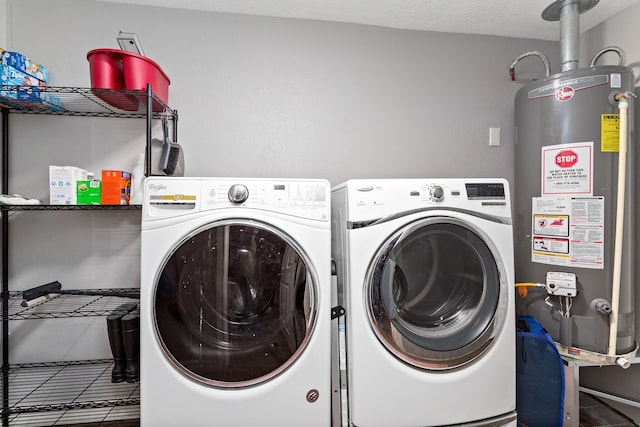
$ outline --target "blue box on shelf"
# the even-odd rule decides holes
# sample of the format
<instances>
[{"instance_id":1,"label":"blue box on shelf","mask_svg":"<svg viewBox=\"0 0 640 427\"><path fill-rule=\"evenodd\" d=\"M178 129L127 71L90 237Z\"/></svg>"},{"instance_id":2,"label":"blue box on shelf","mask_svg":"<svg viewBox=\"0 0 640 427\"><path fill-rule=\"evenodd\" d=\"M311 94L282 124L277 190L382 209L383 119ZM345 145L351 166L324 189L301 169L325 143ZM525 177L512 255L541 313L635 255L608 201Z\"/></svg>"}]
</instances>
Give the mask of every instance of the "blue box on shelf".
<instances>
[{"instance_id":1,"label":"blue box on shelf","mask_svg":"<svg viewBox=\"0 0 640 427\"><path fill-rule=\"evenodd\" d=\"M21 86L12 84L0 86L0 103L19 108L27 108L31 105L40 108L44 107L62 111L62 103L60 97L49 93L45 92L43 88L35 86Z\"/></svg>"},{"instance_id":2,"label":"blue box on shelf","mask_svg":"<svg viewBox=\"0 0 640 427\"><path fill-rule=\"evenodd\" d=\"M41 81L34 77L30 76L23 72L11 66L4 64L0 64L0 84L5 85L33 86L40 87L46 87L45 83Z\"/></svg>"},{"instance_id":3,"label":"blue box on shelf","mask_svg":"<svg viewBox=\"0 0 640 427\"><path fill-rule=\"evenodd\" d=\"M48 82L48 71L47 67L36 62L18 52L7 51L0 48L0 64L4 65L8 65L45 83Z\"/></svg>"}]
</instances>

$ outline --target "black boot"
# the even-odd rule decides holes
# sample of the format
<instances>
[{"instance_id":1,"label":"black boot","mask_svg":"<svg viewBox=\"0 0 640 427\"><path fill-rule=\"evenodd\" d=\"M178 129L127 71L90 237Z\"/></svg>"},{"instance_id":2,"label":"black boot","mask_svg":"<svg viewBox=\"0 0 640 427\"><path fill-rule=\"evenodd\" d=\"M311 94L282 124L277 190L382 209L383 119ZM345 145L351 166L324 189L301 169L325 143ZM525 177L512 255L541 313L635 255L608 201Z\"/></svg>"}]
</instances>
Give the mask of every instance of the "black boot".
<instances>
[{"instance_id":1,"label":"black boot","mask_svg":"<svg viewBox=\"0 0 640 427\"><path fill-rule=\"evenodd\" d=\"M139 325L140 321L139 310L135 310L130 313L122 317L122 332L124 347L126 358L126 366L125 377L127 382L132 383L138 382L140 378L140 327Z\"/></svg>"},{"instance_id":2,"label":"black boot","mask_svg":"<svg viewBox=\"0 0 640 427\"><path fill-rule=\"evenodd\" d=\"M114 364L112 371L112 375L111 382L116 383L123 382L126 378L126 356L122 331L122 317L138 306L137 303L127 303L121 305L107 317L107 327L109 342L113 356Z\"/></svg>"},{"instance_id":3,"label":"black boot","mask_svg":"<svg viewBox=\"0 0 640 427\"><path fill-rule=\"evenodd\" d=\"M118 313L107 316L107 326L109 342L113 356L114 364L111 376L111 382L118 383L125 380L126 360L122 331L122 327L121 320L123 315L122 313Z\"/></svg>"}]
</instances>

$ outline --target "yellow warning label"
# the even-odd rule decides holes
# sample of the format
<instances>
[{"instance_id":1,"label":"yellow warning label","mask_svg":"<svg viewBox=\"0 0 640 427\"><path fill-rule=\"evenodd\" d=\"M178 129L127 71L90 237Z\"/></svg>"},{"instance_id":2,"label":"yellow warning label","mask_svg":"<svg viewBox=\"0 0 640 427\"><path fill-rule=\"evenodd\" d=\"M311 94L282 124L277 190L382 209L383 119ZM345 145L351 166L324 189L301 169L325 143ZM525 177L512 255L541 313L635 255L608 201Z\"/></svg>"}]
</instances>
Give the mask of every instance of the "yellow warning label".
<instances>
[{"instance_id":1,"label":"yellow warning label","mask_svg":"<svg viewBox=\"0 0 640 427\"><path fill-rule=\"evenodd\" d=\"M151 195L150 198L152 200L175 201L192 201L196 200L196 196L194 195L176 194L170 194L166 195Z\"/></svg>"},{"instance_id":2,"label":"yellow warning label","mask_svg":"<svg viewBox=\"0 0 640 427\"><path fill-rule=\"evenodd\" d=\"M602 114L601 119L601 152L619 152L619 142L620 118L619 114Z\"/></svg>"}]
</instances>

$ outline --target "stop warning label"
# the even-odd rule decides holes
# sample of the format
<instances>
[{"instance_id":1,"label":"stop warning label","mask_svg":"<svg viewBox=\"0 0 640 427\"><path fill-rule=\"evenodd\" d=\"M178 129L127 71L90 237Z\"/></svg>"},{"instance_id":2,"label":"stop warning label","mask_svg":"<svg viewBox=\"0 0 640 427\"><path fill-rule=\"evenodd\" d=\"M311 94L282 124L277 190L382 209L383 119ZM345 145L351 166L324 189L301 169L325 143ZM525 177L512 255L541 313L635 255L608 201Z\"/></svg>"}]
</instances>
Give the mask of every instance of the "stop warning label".
<instances>
[{"instance_id":1,"label":"stop warning label","mask_svg":"<svg viewBox=\"0 0 640 427\"><path fill-rule=\"evenodd\" d=\"M572 150L564 150L556 155L555 159L555 163L561 168L568 168L572 167L577 163L578 157L577 153Z\"/></svg>"},{"instance_id":2,"label":"stop warning label","mask_svg":"<svg viewBox=\"0 0 640 427\"><path fill-rule=\"evenodd\" d=\"M561 144L542 147L542 172L541 195L592 195L593 159L593 142L582 142L584 143Z\"/></svg>"}]
</instances>

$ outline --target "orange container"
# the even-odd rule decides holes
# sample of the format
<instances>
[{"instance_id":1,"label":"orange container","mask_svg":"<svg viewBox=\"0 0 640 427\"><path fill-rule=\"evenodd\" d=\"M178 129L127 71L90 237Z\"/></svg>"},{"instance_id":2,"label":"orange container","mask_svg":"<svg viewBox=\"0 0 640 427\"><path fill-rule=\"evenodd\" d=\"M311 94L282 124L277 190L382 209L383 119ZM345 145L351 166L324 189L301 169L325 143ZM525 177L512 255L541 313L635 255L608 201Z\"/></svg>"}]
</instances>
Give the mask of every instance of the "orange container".
<instances>
[{"instance_id":1,"label":"orange container","mask_svg":"<svg viewBox=\"0 0 640 427\"><path fill-rule=\"evenodd\" d=\"M131 180L131 174L128 172L120 170L102 170L102 181L101 204L106 205L128 205L130 200Z\"/></svg>"}]
</instances>

